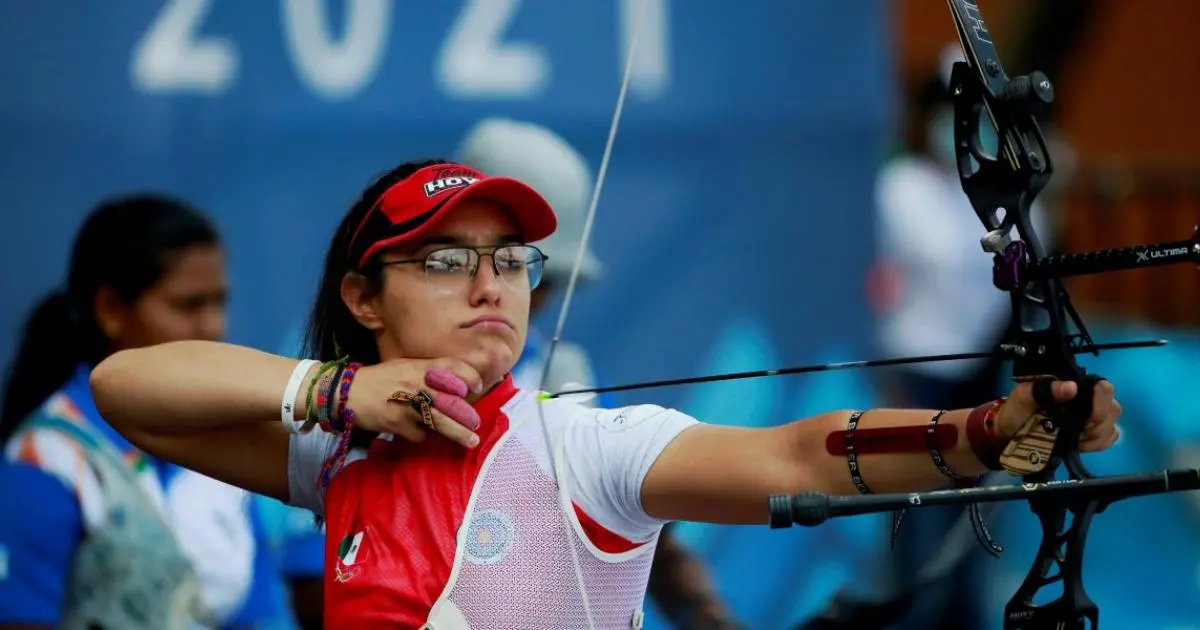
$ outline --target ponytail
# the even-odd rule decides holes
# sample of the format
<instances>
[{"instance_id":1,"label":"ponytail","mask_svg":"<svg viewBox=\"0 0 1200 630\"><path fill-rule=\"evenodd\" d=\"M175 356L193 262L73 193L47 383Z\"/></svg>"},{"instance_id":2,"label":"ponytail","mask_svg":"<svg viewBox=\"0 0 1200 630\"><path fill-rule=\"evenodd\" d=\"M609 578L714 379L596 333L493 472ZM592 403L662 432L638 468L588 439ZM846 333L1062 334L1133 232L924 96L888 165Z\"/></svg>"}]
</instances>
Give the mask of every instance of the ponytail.
<instances>
[{"instance_id":1,"label":"ponytail","mask_svg":"<svg viewBox=\"0 0 1200 630\"><path fill-rule=\"evenodd\" d=\"M3 392L3 403L0 409L0 447L7 443L22 420L69 380L81 363L90 360L95 351L95 341L89 342L87 333L80 324L80 317L66 293L59 291L44 297L32 311L26 322L16 356L9 368Z\"/></svg>"},{"instance_id":2,"label":"ponytail","mask_svg":"<svg viewBox=\"0 0 1200 630\"><path fill-rule=\"evenodd\" d=\"M218 245L217 231L205 216L181 200L161 195L143 194L107 199L91 212L76 236L71 251L65 290L53 293L39 302L27 319L15 359L9 366L0 407L0 448L8 441L24 418L71 379L80 365L93 366L99 363L111 349L112 341L99 328L92 304L101 288L111 289L117 298L129 305L137 301L143 292L163 278L173 264L175 253L193 245Z\"/></svg>"}]
</instances>

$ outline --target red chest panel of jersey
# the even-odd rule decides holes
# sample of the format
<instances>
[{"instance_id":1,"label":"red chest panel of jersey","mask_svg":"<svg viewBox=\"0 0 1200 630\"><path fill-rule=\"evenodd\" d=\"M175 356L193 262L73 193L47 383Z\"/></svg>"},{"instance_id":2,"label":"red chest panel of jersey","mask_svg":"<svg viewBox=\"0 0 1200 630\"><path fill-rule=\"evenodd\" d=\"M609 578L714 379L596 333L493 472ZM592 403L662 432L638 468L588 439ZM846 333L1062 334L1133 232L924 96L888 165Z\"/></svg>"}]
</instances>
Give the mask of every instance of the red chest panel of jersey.
<instances>
[{"instance_id":1,"label":"red chest panel of jersey","mask_svg":"<svg viewBox=\"0 0 1200 630\"><path fill-rule=\"evenodd\" d=\"M326 521L325 576L325 625L336 628L378 628L419 627L448 581L454 561L457 532L463 521L469 499L485 459L508 429L508 419L498 409L516 393L508 379L474 405L483 421L479 430L481 445L468 450L439 435L429 435L423 443L377 440L364 460L351 463L332 480L325 494Z\"/></svg>"}]
</instances>

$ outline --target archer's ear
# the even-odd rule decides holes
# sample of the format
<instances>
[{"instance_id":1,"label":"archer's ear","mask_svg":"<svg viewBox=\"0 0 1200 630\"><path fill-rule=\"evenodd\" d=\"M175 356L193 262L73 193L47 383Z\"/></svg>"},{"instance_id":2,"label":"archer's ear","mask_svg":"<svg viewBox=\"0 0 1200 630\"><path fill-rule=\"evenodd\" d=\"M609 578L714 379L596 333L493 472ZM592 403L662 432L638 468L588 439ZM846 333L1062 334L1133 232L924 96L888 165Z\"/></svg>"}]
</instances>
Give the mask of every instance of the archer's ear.
<instances>
[{"instance_id":1,"label":"archer's ear","mask_svg":"<svg viewBox=\"0 0 1200 630\"><path fill-rule=\"evenodd\" d=\"M379 293L364 276L356 273L347 273L342 279L340 290L341 299L354 317L362 326L372 331L381 330L384 326L379 310Z\"/></svg>"}]
</instances>

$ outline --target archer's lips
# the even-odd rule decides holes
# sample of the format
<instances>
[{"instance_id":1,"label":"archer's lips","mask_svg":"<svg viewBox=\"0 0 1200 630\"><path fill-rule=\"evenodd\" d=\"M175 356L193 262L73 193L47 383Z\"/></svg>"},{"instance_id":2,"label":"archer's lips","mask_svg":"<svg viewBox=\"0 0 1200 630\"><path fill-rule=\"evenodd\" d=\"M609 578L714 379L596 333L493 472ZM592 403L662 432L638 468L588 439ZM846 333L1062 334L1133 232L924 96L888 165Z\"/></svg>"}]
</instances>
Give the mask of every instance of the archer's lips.
<instances>
[{"instance_id":1,"label":"archer's lips","mask_svg":"<svg viewBox=\"0 0 1200 630\"><path fill-rule=\"evenodd\" d=\"M509 319L498 315L486 315L478 317L463 325L463 328L483 331L500 332L515 331L516 327Z\"/></svg>"}]
</instances>

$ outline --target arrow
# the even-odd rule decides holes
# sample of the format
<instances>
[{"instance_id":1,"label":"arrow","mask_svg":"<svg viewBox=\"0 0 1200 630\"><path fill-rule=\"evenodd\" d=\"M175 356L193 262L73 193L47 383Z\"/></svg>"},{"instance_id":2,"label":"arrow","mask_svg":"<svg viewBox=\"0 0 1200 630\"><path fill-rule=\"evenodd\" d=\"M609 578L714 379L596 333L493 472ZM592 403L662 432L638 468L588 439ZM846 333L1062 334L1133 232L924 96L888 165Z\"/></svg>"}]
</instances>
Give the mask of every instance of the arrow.
<instances>
[{"instance_id":1,"label":"arrow","mask_svg":"<svg viewBox=\"0 0 1200 630\"><path fill-rule=\"evenodd\" d=\"M932 355L913 357L837 362L786 368L739 372L705 376L643 382L631 384L570 390L549 394L540 394L539 399L552 399L567 395L591 393L595 394L646 389L691 384L830 371L949 361L1011 357L1021 353L1022 348L1009 345L1003 345L990 352L984 352ZM1073 348L1074 354L1098 352L1104 350L1116 350L1167 346L1167 340L1144 340L1136 341L1081 345Z\"/></svg>"}]
</instances>

